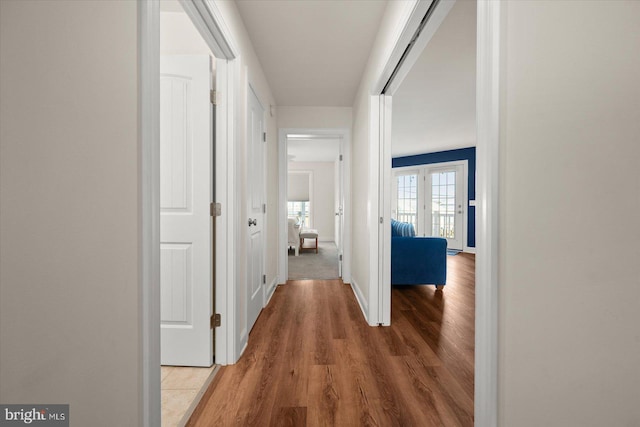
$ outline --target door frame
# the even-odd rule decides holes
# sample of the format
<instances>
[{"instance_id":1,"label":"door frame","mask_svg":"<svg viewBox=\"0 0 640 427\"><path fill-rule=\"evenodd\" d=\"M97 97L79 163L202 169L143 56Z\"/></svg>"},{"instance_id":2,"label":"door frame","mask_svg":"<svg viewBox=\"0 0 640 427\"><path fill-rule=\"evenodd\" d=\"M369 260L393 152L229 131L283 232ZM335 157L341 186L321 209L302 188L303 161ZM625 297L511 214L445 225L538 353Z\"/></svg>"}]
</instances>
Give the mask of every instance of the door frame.
<instances>
[{"instance_id":1,"label":"door frame","mask_svg":"<svg viewBox=\"0 0 640 427\"><path fill-rule=\"evenodd\" d=\"M160 33L160 0L137 1L138 23L138 96L139 102L138 113L139 127L138 142L139 164L138 186L139 198L139 256L138 260L139 318L138 328L140 336L139 359L140 372L139 385L140 408L139 425L146 427L161 425L160 362L160 221L159 196L160 192L159 153ZM185 0L180 2L216 58L218 102L216 110L216 151L215 172L216 198L222 205L222 215L215 218L218 233L215 244L216 262L215 311L223 316L222 325L216 330L215 351L217 364L234 363L239 355L235 352L237 337L235 330L236 295L234 286L236 267L236 244L235 197L237 184L236 165L235 99L236 89L235 76L239 75L238 50L217 6L211 1Z\"/></svg>"},{"instance_id":2,"label":"door frame","mask_svg":"<svg viewBox=\"0 0 640 427\"><path fill-rule=\"evenodd\" d=\"M476 265L475 356L474 417L476 426L492 427L498 424L498 343L499 280L498 269L499 243L499 172L501 64L501 22L505 9L499 1L479 0L477 4L477 46L476 109L477 135L476 246L477 250ZM400 68L395 70L408 45L434 0L416 0L403 17L404 26L391 53L386 58L385 66L369 98L371 146L369 164L371 175L370 199L373 215L380 216L380 225L370 229L370 250L371 266L370 277L369 324L390 324L391 298L390 273L390 257L391 171L391 130L392 96L453 5L453 1L437 2L433 14ZM394 73L396 78L390 85L386 84Z\"/></svg>"},{"instance_id":3,"label":"door frame","mask_svg":"<svg viewBox=\"0 0 640 427\"><path fill-rule=\"evenodd\" d=\"M351 283L351 190L350 168L351 150L351 133L349 129L335 128L279 128L278 165L279 198L278 207L279 223L278 234L278 250L280 255L278 263L278 283L285 284L288 278L288 256L286 256L288 247L287 200L288 176L288 160L287 156L288 148L287 135L292 134L299 134L340 138L341 152L343 159L343 181L342 185L344 225L342 231L343 253L342 278L345 283Z\"/></svg>"}]
</instances>

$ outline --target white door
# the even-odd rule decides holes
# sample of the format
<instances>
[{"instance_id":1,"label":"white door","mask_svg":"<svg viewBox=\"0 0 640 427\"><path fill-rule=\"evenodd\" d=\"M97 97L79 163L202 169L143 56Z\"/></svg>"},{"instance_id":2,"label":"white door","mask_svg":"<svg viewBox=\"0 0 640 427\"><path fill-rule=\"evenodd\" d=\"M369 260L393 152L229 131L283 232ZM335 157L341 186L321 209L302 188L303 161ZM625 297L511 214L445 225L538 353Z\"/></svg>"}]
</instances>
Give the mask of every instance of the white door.
<instances>
[{"instance_id":1,"label":"white door","mask_svg":"<svg viewBox=\"0 0 640 427\"><path fill-rule=\"evenodd\" d=\"M250 86L248 103L247 144L247 165L248 169L247 178L248 185L247 218L245 223L248 228L247 281L247 331L251 330L264 304L264 273L263 258L264 236L264 193L265 189L264 164L264 110L252 88Z\"/></svg>"},{"instance_id":2,"label":"white door","mask_svg":"<svg viewBox=\"0 0 640 427\"><path fill-rule=\"evenodd\" d=\"M213 333L209 323L213 307L212 292L212 221L210 215L213 188L212 177L212 106L210 102L211 76L211 59L207 56L162 56L161 62L160 105L161 120L160 139L160 183L161 293L161 364L166 365L195 366L211 366L213 362Z\"/></svg>"},{"instance_id":3,"label":"white door","mask_svg":"<svg viewBox=\"0 0 640 427\"><path fill-rule=\"evenodd\" d=\"M464 166L452 166L444 168L429 168L426 183L427 203L430 219L430 226L432 236L447 238L449 249L463 250L463 231L464 187Z\"/></svg>"},{"instance_id":4,"label":"white door","mask_svg":"<svg viewBox=\"0 0 640 427\"><path fill-rule=\"evenodd\" d=\"M342 270L343 264L343 254L344 250L343 245L344 213L344 194L343 190L344 180L344 164L342 150L342 142L340 145L340 153L337 165L337 178L335 184L336 188L335 221L335 240L338 252L338 267L339 277L343 276Z\"/></svg>"}]
</instances>

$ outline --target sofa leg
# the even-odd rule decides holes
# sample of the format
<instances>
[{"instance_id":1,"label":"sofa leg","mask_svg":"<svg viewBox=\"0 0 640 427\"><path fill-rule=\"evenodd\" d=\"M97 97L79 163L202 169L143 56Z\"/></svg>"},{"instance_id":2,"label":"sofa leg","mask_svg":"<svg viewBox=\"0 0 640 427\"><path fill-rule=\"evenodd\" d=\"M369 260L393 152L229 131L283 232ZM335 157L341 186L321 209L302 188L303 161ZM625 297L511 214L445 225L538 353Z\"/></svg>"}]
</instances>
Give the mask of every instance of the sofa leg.
<instances>
[{"instance_id":1,"label":"sofa leg","mask_svg":"<svg viewBox=\"0 0 640 427\"><path fill-rule=\"evenodd\" d=\"M444 285L436 285L436 291L442 291L444 289Z\"/></svg>"}]
</instances>

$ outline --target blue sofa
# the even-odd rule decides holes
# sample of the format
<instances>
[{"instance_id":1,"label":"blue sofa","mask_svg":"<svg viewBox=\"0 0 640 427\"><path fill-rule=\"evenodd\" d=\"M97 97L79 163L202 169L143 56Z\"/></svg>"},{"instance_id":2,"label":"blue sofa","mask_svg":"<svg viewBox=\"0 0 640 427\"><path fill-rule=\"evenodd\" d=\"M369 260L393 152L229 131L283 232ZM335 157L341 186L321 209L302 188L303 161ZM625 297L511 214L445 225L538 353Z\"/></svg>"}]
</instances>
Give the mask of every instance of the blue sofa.
<instances>
[{"instance_id":1,"label":"blue sofa","mask_svg":"<svg viewBox=\"0 0 640 427\"><path fill-rule=\"evenodd\" d=\"M408 285L431 284L438 286L446 284L447 249L447 239L436 237L416 237L413 225L392 220L391 247L391 285Z\"/></svg>"}]
</instances>

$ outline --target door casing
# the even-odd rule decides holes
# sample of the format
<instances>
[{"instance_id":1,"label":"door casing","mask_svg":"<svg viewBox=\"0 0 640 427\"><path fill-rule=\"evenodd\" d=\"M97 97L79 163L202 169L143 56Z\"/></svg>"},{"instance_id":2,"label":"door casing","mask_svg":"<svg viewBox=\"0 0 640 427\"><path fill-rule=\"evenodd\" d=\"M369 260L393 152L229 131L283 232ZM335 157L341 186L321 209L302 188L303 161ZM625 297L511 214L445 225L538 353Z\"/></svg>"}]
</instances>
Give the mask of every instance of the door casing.
<instances>
[{"instance_id":1,"label":"door casing","mask_svg":"<svg viewBox=\"0 0 640 427\"><path fill-rule=\"evenodd\" d=\"M474 425L481 427L495 427L498 423L498 300L499 208L500 94L502 85L500 71L502 42L500 30L506 7L501 1L477 0L476 121L477 125L476 235L476 282L474 398ZM394 70L429 8L435 0L416 0L401 19L404 25L393 50L387 57L382 71L369 99L371 157L369 161L371 176L370 200L373 214L382 218L382 224L369 230L371 263L369 297L369 324L389 325L390 319L391 288L390 283L390 223L391 131L392 96L452 6L455 1L441 1L399 70ZM386 84L394 73L396 78L390 86Z\"/></svg>"},{"instance_id":2,"label":"door casing","mask_svg":"<svg viewBox=\"0 0 640 427\"><path fill-rule=\"evenodd\" d=\"M160 295L159 282L160 272L159 187L160 182L159 159L160 0L137 1L139 34L138 38L139 160L139 256L139 291L140 369L139 390L140 412L139 425L149 427L161 425L160 358ZM216 312L222 315L222 325L217 329L215 344L216 363L224 365L237 361L235 324L236 296L234 287L236 266L235 221L236 167L236 110L235 105L236 81L240 68L237 60L238 52L236 45L215 3L192 0L180 2L216 57L216 81L219 95L216 111L216 155L215 170L217 202L222 203L222 215L215 219L217 232L215 245L216 261Z\"/></svg>"}]
</instances>

